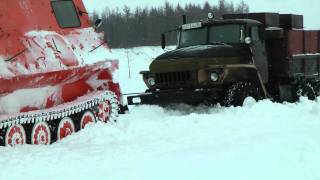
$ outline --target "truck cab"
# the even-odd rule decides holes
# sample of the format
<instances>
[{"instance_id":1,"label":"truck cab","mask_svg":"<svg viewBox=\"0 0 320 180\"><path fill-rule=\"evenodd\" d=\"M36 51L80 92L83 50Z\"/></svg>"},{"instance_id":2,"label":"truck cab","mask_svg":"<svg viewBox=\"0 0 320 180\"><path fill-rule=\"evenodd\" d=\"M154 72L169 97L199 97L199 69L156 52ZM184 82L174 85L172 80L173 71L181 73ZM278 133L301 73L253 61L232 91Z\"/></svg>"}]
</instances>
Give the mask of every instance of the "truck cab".
<instances>
[{"instance_id":1,"label":"truck cab","mask_svg":"<svg viewBox=\"0 0 320 180\"><path fill-rule=\"evenodd\" d=\"M256 66L259 70L263 82L267 82L268 76L267 61L262 24L254 20L234 19L236 20L210 20L203 22L192 23L183 25L179 28L178 33L177 49L163 54L155 59L150 66L150 74L144 73L150 75L160 73L194 71L190 72L193 77L197 77L191 85L195 88L200 88L206 86L215 86L218 84L231 83L241 77L227 77L225 73L226 67L239 66L243 65L247 66ZM182 86L174 83L175 77L162 81L161 77L156 77L156 82L155 86L148 86L152 89L159 89L174 88L175 85ZM185 85L190 84L188 80ZM244 76L249 75L240 73ZM242 77L243 80L248 77Z\"/></svg>"}]
</instances>

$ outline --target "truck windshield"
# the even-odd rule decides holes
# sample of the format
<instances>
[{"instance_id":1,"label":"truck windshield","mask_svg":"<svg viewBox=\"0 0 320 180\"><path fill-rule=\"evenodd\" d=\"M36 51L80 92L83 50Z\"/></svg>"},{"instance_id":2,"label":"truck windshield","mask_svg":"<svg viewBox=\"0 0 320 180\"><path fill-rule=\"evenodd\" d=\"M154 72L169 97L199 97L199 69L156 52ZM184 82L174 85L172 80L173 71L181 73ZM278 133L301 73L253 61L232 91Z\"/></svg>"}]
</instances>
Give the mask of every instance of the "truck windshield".
<instances>
[{"instance_id":1,"label":"truck windshield","mask_svg":"<svg viewBox=\"0 0 320 180\"><path fill-rule=\"evenodd\" d=\"M198 45L201 45L217 43L239 43L243 42L244 36L244 27L243 25L233 24L228 24L224 25L217 25L213 26L187 30L182 30L181 33L179 42L179 46L180 48ZM209 29L209 34L208 32Z\"/></svg>"},{"instance_id":2,"label":"truck windshield","mask_svg":"<svg viewBox=\"0 0 320 180\"><path fill-rule=\"evenodd\" d=\"M243 41L243 39L244 27L241 25L233 24L229 24L227 25L211 26L209 32L209 44L214 43L239 43Z\"/></svg>"},{"instance_id":3,"label":"truck windshield","mask_svg":"<svg viewBox=\"0 0 320 180\"><path fill-rule=\"evenodd\" d=\"M179 46L180 48L185 47L198 45L202 45L207 43L207 28L200 28L202 29L197 29L185 30L181 32L180 40L180 44Z\"/></svg>"},{"instance_id":4,"label":"truck windshield","mask_svg":"<svg viewBox=\"0 0 320 180\"><path fill-rule=\"evenodd\" d=\"M72 0L58 0L60 1L54 0L56 1L51 1L51 4L56 18L58 23L61 28L70 28L82 26L79 18L74 4Z\"/></svg>"}]
</instances>

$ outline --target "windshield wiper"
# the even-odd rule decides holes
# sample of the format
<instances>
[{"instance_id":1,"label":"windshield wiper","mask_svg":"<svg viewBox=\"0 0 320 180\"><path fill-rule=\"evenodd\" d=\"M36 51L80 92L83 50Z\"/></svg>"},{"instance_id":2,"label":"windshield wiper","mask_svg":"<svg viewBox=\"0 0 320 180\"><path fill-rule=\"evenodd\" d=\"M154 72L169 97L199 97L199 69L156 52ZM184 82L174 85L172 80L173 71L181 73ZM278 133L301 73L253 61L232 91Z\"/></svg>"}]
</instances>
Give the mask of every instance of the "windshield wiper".
<instances>
[{"instance_id":1,"label":"windshield wiper","mask_svg":"<svg viewBox=\"0 0 320 180\"><path fill-rule=\"evenodd\" d=\"M225 43L221 42L217 41L219 42L211 42L208 44L213 45L228 45Z\"/></svg>"}]
</instances>

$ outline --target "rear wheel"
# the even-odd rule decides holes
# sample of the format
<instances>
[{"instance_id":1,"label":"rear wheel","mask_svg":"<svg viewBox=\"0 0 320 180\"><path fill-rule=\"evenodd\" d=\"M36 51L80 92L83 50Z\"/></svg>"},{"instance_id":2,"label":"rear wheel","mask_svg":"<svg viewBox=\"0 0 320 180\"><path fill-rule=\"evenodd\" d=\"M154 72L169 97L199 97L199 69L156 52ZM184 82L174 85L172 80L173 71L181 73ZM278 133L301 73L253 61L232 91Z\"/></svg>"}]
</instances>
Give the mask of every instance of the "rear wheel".
<instances>
[{"instance_id":1,"label":"rear wheel","mask_svg":"<svg viewBox=\"0 0 320 180\"><path fill-rule=\"evenodd\" d=\"M307 97L310 100L315 100L317 96L316 92L315 91L313 86L309 83L303 83L305 84L301 84L296 87L293 91L294 91L293 93L297 102L301 96Z\"/></svg>"},{"instance_id":2,"label":"rear wheel","mask_svg":"<svg viewBox=\"0 0 320 180\"><path fill-rule=\"evenodd\" d=\"M260 100L263 99L263 93L261 89L257 87L254 83L250 82L238 82L233 84L227 89L225 97L223 100L223 105L228 106L226 107L233 106L242 106L244 101L247 97L252 97L256 100Z\"/></svg>"},{"instance_id":3,"label":"rear wheel","mask_svg":"<svg viewBox=\"0 0 320 180\"><path fill-rule=\"evenodd\" d=\"M317 97L320 96L320 82L315 82L311 84L313 85L312 86L314 90Z\"/></svg>"}]
</instances>

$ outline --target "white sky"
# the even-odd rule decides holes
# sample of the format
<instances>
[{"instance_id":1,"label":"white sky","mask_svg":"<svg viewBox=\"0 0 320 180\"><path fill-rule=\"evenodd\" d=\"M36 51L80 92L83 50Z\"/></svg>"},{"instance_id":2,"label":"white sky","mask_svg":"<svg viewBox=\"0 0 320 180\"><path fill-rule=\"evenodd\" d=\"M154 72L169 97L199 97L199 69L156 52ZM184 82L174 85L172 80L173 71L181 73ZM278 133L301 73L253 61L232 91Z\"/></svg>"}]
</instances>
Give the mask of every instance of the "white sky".
<instances>
[{"instance_id":1,"label":"white sky","mask_svg":"<svg viewBox=\"0 0 320 180\"><path fill-rule=\"evenodd\" d=\"M320 5L320 0L244 0L250 7L250 12L273 12L286 13L301 14L305 16L304 21L305 19L305 26L310 29L320 29L320 9L319 11ZM89 12L95 11L100 12L106 8L112 9L118 7L122 7L126 5L132 8L134 8L138 6L142 7L147 6L160 6L164 4L166 0L129 0L131 1L125 0L83 0ZM171 0L170 3L175 4L179 4L183 5L187 3L196 3L203 4L208 0L181 0L177 1ZM208 2L213 5L219 1L217 0L209 0ZM236 4L242 0L226 0L229 2L233 2Z\"/></svg>"}]
</instances>

